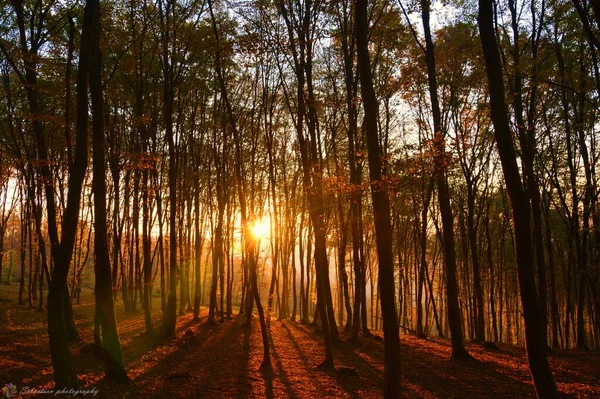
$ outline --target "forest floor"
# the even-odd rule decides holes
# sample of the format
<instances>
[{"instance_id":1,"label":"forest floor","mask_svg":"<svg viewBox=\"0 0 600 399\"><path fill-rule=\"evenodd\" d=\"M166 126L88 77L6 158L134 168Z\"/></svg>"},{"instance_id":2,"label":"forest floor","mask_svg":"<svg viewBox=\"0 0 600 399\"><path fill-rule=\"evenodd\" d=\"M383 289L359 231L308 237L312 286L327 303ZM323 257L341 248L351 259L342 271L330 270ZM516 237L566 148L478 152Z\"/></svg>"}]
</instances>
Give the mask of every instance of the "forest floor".
<instances>
[{"instance_id":1,"label":"forest floor","mask_svg":"<svg viewBox=\"0 0 600 399\"><path fill-rule=\"evenodd\" d=\"M128 385L103 380L102 360L89 349L93 338L93 297L88 293L74 309L76 324L82 340L72 346L74 367L81 381L81 388L98 398L280 398L381 398L383 386L383 344L381 339L362 339L358 346L343 342L334 348L336 366L354 369L356 375L336 371L325 372L315 368L323 358L322 336L312 327L289 321L271 321L270 328L272 371L261 371L262 343L258 318L253 318L251 329L243 328L244 317L238 316L212 326L206 324L206 308L202 312L200 321L194 321L190 311L178 317L175 338L155 342L145 335L143 312L126 313L121 302L117 303L116 310L124 359L131 381ZM401 342L401 383L404 397L507 398L535 397L527 366L524 349L500 344L500 351L484 351L479 345L466 344L474 360L460 361L450 360L450 341L439 339L424 339L403 335ZM52 390L53 385L45 315L17 302L15 287L0 286L0 387L12 382L20 393L24 387ZM600 397L600 352L567 350L552 352L549 357L559 389L567 397ZM155 322L160 322L160 302L154 298Z\"/></svg>"}]
</instances>

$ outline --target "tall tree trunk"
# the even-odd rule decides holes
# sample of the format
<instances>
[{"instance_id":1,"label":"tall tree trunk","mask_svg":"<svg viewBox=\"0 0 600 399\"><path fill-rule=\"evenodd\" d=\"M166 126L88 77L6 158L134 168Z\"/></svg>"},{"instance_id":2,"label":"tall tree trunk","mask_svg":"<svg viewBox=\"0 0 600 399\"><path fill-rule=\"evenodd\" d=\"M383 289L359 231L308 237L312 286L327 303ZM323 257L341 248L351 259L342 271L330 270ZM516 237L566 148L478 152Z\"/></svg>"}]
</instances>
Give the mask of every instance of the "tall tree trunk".
<instances>
[{"instance_id":1,"label":"tall tree trunk","mask_svg":"<svg viewBox=\"0 0 600 399\"><path fill-rule=\"evenodd\" d=\"M200 307L201 287L200 281L201 279L201 263L203 240L202 235L203 231L202 227L205 225L201 222L200 209L200 192L198 180L196 180L194 197L195 219L195 267L194 271L195 273L194 296L194 320L199 320Z\"/></svg>"},{"instance_id":2,"label":"tall tree trunk","mask_svg":"<svg viewBox=\"0 0 600 399\"><path fill-rule=\"evenodd\" d=\"M23 206L23 213L21 217L20 240L20 262L21 266L19 292L19 303L20 305L24 304L23 296L25 288L25 275L26 253L26 246L27 230L25 221L27 220L27 217L23 217L27 215L27 214ZM23 205L23 202L20 203Z\"/></svg>"},{"instance_id":3,"label":"tall tree trunk","mask_svg":"<svg viewBox=\"0 0 600 399\"><path fill-rule=\"evenodd\" d=\"M67 285L67 281L76 235L80 204L82 186L87 164L88 115L87 110L87 83L92 32L88 29L93 19L95 4L91 1L85 5L79 66L77 80L77 140L74 158L69 179L67 204L62 221L61 238L59 242L56 221L56 207L54 201L54 189L52 184L45 184L48 218L48 225L53 263L52 278L49 282L48 305L48 328L51 354L54 371L55 388L59 389L64 388L76 388L79 382L72 367L68 342L69 334L73 334L72 308ZM37 76L34 56L25 62L27 80L30 85L27 91L34 122L34 131L41 161L48 161L48 155L42 122L38 117L40 112L37 96ZM42 177L49 183L53 180L47 163L41 167ZM26 44L22 42L22 47L26 50ZM20 32L23 41L24 32ZM38 219L42 212L38 210ZM45 264L44 271L48 273ZM21 22L23 17L21 8ZM41 237L41 230L37 233ZM42 253L44 259L46 254Z\"/></svg>"},{"instance_id":4,"label":"tall tree trunk","mask_svg":"<svg viewBox=\"0 0 600 399\"><path fill-rule=\"evenodd\" d=\"M152 270L151 247L151 238L150 234L151 226L151 220L149 206L150 199L148 194L150 189L148 179L149 181L148 170L143 170L143 180L142 184L143 188L142 200L143 212L143 219L142 223L143 229L142 233L143 237L143 285L143 298L142 302L143 306L146 332L149 336L153 336L153 328L151 312L152 288Z\"/></svg>"},{"instance_id":5,"label":"tall tree trunk","mask_svg":"<svg viewBox=\"0 0 600 399\"><path fill-rule=\"evenodd\" d=\"M546 269L542 230L540 196L538 181L534 168L536 145L536 120L537 81L536 77L538 65L537 54L540 33L537 28L538 24L533 0L531 4L532 31L531 44L531 85L528 89L529 107L527 114L527 123L525 123L524 114L522 75L520 39L518 21L520 12L517 8L516 0L509 0L508 4L511 14L511 24L514 37L512 49L514 64L514 78L511 82L512 99L521 150L521 157L523 168L524 182L523 186L526 199L531 202L531 210L533 223L532 228L535 259L538 274L541 328L540 333L543 341L547 344L547 296ZM541 20L538 25L543 26L543 11ZM542 11L545 7L545 2L542 2Z\"/></svg>"},{"instance_id":6,"label":"tall tree trunk","mask_svg":"<svg viewBox=\"0 0 600 399\"><path fill-rule=\"evenodd\" d=\"M434 181L432 178L427 185L423 205L421 212L420 237L419 236L420 247L420 262L417 285L418 283L417 294L417 336L423 338L426 336L423 329L423 292L426 275L427 265L426 253L427 251L427 217L434 186Z\"/></svg>"},{"instance_id":7,"label":"tall tree trunk","mask_svg":"<svg viewBox=\"0 0 600 399\"><path fill-rule=\"evenodd\" d=\"M491 0L479 0L479 9L478 22L490 94L491 116L494 127L494 133L500 157L505 180L512 207L512 214L514 226L517 267L523 314L525 325L526 345L529 365L538 398L555 398L559 396L546 355L546 345L541 339L541 318L533 268L533 256L531 244L530 212L529 205L524 192L516 158L515 150L506 107L506 101L501 63L494 30L493 19L493 6Z\"/></svg>"},{"instance_id":8,"label":"tall tree trunk","mask_svg":"<svg viewBox=\"0 0 600 399\"><path fill-rule=\"evenodd\" d=\"M588 247L590 227L591 206L592 198L594 195L594 185L592 181L592 170L586 141L587 139L584 129L585 117L585 101L583 96L579 96L576 117L576 128L578 135L579 148L581 156L583 160L586 181L583 204L582 222L581 259L579 263L579 285L577 315L577 338L576 347L582 349L587 349L584 310L587 282L589 251ZM580 51L579 78L581 82L585 81L586 73L584 62L583 47L581 44ZM581 92L585 92L585 82L581 84Z\"/></svg>"},{"instance_id":9,"label":"tall tree trunk","mask_svg":"<svg viewBox=\"0 0 600 399\"><path fill-rule=\"evenodd\" d=\"M225 205L222 198L217 199L218 204L217 206L218 210L216 226L213 232L212 264L212 274L208 318L207 323L214 324L216 323L215 314L215 309L217 306L217 295L218 283L219 265L221 264L221 260L223 256L223 219L224 207ZM217 188L217 193L219 193L222 189ZM218 198L222 196L222 194L217 194ZM216 185L221 185L218 181Z\"/></svg>"},{"instance_id":10,"label":"tall tree trunk","mask_svg":"<svg viewBox=\"0 0 600 399\"><path fill-rule=\"evenodd\" d=\"M545 213L544 217L545 227L545 235L548 258L548 268L550 280L550 306L552 318L551 326L552 336L552 341L551 346L554 350L560 348L559 341L559 328L560 320L557 297L554 264L554 257L553 253L554 249L552 243L552 233L550 217L550 193L547 193L544 207Z\"/></svg>"},{"instance_id":11,"label":"tall tree trunk","mask_svg":"<svg viewBox=\"0 0 600 399\"><path fill-rule=\"evenodd\" d=\"M338 241L337 255L338 261L338 273L339 277L338 290L340 298L339 305L340 325L343 321L343 306L345 306L347 318L344 331L350 332L352 327L352 306L350 300L348 282L348 275L346 271L346 258L348 239L348 227L350 214L346 218L342 198L342 193L338 193L336 197L339 236ZM332 138L333 146L333 151L335 166L335 172L338 177L342 172L339 164L337 152L336 138L334 134Z\"/></svg>"},{"instance_id":12,"label":"tall tree trunk","mask_svg":"<svg viewBox=\"0 0 600 399\"><path fill-rule=\"evenodd\" d=\"M353 15L348 5L345 1L342 5L342 17L340 23L342 52L343 52L346 108L348 115L348 126L347 130L348 144L348 156L350 191L349 197L350 201L350 227L352 247L352 260L354 275L354 302L351 325L351 340L357 341L359 335L362 298L362 290L364 290L365 284L361 277L363 267L361 253L362 224L361 220L362 216L362 175L360 167L357 161L357 136L358 128L356 99L358 90L357 73L354 66L355 44L355 36L353 32ZM362 327L368 332L366 326Z\"/></svg>"},{"instance_id":13,"label":"tall tree trunk","mask_svg":"<svg viewBox=\"0 0 600 399\"><path fill-rule=\"evenodd\" d=\"M316 278L317 299L325 347L325 359L320 366L331 369L334 365L333 352L333 343L338 337L337 327L335 323L329 280L329 269L326 244L326 234L325 211L322 182L323 174L317 139L317 116L312 89L312 29L310 25L317 11L311 3L307 3L304 10L299 11L299 15L291 16L301 20L301 27L293 26L290 17L288 8L284 1L279 1L279 10L286 24L290 46L292 50L297 82L297 113L296 130L300 151L303 176L303 187L308 200L309 214L312 224L315 243L315 250L314 254ZM305 114L309 134L307 138L304 132L304 118ZM307 87L308 95L304 91Z\"/></svg>"},{"instance_id":14,"label":"tall tree trunk","mask_svg":"<svg viewBox=\"0 0 600 399\"><path fill-rule=\"evenodd\" d=\"M242 173L242 142L236 125L232 107L229 101L221 64L221 53L219 32L217 26L212 7L212 1L208 0L208 4L212 23L213 30L217 44L217 50L215 56L215 65L221 91L221 95L225 104L228 120L234 136L235 152L235 171L238 182L238 192L240 207L242 230L246 251L246 258L249 263L251 289L254 301L248 299L248 309L247 316L249 321L252 316L252 305L255 301L258 312L261 328L261 333L263 345L263 361L260 368L271 368L270 351L268 334L263 307L261 303L256 268L257 270L257 250L255 247L255 241L249 229L246 201L246 192L244 180Z\"/></svg>"},{"instance_id":15,"label":"tall tree trunk","mask_svg":"<svg viewBox=\"0 0 600 399\"><path fill-rule=\"evenodd\" d=\"M384 340L384 374L385 386L384 393L386 398L400 398L400 348L399 331L395 306L394 270L392 248L392 236L390 216L390 207L387 189L382 178L382 166L377 123L378 115L378 106L373 84L368 44L368 31L367 0L357 0L355 6L355 19L358 60L358 64L363 102L368 154L369 168L377 249L379 264L379 272L378 281L381 294L381 305L383 318Z\"/></svg>"},{"instance_id":16,"label":"tall tree trunk","mask_svg":"<svg viewBox=\"0 0 600 399\"><path fill-rule=\"evenodd\" d=\"M166 4L163 8L163 0L159 0L159 11L160 15L163 63L163 107L165 122L165 134L168 147L169 166L168 173L169 203L169 293L163 319L163 331L166 337L174 336L175 330L177 313L176 300L177 279L178 275L177 258L177 219L176 215L177 205L177 164L173 125L174 92L173 59L169 51L171 26L173 22L171 13L174 13L175 5L173 0L164 0Z\"/></svg>"},{"instance_id":17,"label":"tall tree trunk","mask_svg":"<svg viewBox=\"0 0 600 399\"><path fill-rule=\"evenodd\" d=\"M474 310L475 315L474 319L475 323L475 341L480 342L485 341L485 330L484 309L483 290L481 280L481 267L479 257L477 238L477 224L475 220L475 198L474 187L470 186L467 189L468 193L467 204L467 217L468 237L473 269L473 289L475 303Z\"/></svg>"},{"instance_id":18,"label":"tall tree trunk","mask_svg":"<svg viewBox=\"0 0 600 399\"><path fill-rule=\"evenodd\" d=\"M436 184L438 189L438 199L442 221L443 232L442 230L444 253L448 314L448 321L451 332L452 348L452 358L458 358L470 357L464 346L458 295L458 286L456 274L456 262L454 226L447 179L446 175L447 167L447 161L445 153L445 137L442 127L441 115L437 91L437 76L433 41L430 28L430 15L429 4L428 0L423 0L421 4L422 10L422 18L426 44L425 56L427 65L429 93L431 101L434 124L434 145L436 155L434 159L435 175Z\"/></svg>"},{"instance_id":19,"label":"tall tree trunk","mask_svg":"<svg viewBox=\"0 0 600 399\"><path fill-rule=\"evenodd\" d=\"M100 311L99 319L102 331L102 345L106 377L123 381L129 380L124 367L114 308L112 289L110 258L108 246L107 227L105 144L104 127L104 106L101 77L102 71L100 45L100 6L98 0L89 0L86 4L86 12L89 7L92 14L91 23L90 51L91 55L90 74L89 78L93 120L93 180L94 202L94 246L96 279L95 284L96 311Z\"/></svg>"}]
</instances>

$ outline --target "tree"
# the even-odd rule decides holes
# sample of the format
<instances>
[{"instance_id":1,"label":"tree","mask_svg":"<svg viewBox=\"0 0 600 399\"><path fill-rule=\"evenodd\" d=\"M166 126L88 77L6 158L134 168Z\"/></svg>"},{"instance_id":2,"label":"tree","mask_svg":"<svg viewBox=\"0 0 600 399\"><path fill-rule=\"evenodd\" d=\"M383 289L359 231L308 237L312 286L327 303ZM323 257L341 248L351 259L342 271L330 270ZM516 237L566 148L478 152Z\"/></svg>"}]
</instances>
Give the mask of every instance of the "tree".
<instances>
[{"instance_id":1,"label":"tree","mask_svg":"<svg viewBox=\"0 0 600 399\"><path fill-rule=\"evenodd\" d=\"M392 249L392 237L389 199L385 181L382 175L382 164L377 123L378 105L373 85L368 43L368 33L367 0L357 0L355 7L355 23L358 59L358 65L365 118L364 122L366 131L371 191L373 206L377 251L379 262L379 283L384 329L384 342L385 354L384 358L385 394L386 398L400 397L400 346L399 331L395 306L394 271Z\"/></svg>"},{"instance_id":2,"label":"tree","mask_svg":"<svg viewBox=\"0 0 600 399\"><path fill-rule=\"evenodd\" d=\"M248 219L246 203L246 193L244 185L244 179L242 175L242 145L241 141L235 120L231 103L229 99L222 68L221 53L221 41L214 14L211 0L208 0L208 4L216 43L215 66L221 92L221 96L225 106L229 125L234 137L235 153L235 172L238 183L238 190L241 214L242 233L246 247L246 259L250 262L249 266L250 272L250 279L252 295L249 300L252 304L252 296L256 304L259 315L263 345L263 361L260 368L271 368L268 333L263 308L261 302L256 269L255 239L252 235L248 223ZM246 315L250 321L251 312Z\"/></svg>"},{"instance_id":3,"label":"tree","mask_svg":"<svg viewBox=\"0 0 600 399\"><path fill-rule=\"evenodd\" d=\"M329 268L327 256L325 212L323 190L323 174L320 141L317 137L318 133L318 118L314 96L313 77L313 59L314 27L322 5L319 1L313 5L310 1L303 7L298 7L282 1L279 4L279 11L285 22L288 34L289 45L292 51L293 65L295 71L297 83L297 115L295 123L303 173L303 184L308 203L309 213L314 235L314 254L316 275L317 301L325 346L325 361L320 365L324 368L334 368L333 350L332 346L338 335L333 308L329 278ZM304 132L304 119L306 115L308 137Z\"/></svg>"},{"instance_id":4,"label":"tree","mask_svg":"<svg viewBox=\"0 0 600 399\"><path fill-rule=\"evenodd\" d=\"M444 262L446 269L446 285L448 304L448 320L451 332L452 344L452 358L459 358L470 357L462 342L463 336L460 318L460 310L458 300L458 286L456 276L456 261L454 231L454 224L451 207L446 173L447 165L445 146L445 135L442 129L441 115L437 91L437 76L433 41L429 22L430 18L429 2L425 0L421 2L422 19L426 43L425 56L427 65L429 92L431 101L434 124L434 150L435 178L438 191L438 198L443 227Z\"/></svg>"},{"instance_id":5,"label":"tree","mask_svg":"<svg viewBox=\"0 0 600 399\"><path fill-rule=\"evenodd\" d=\"M541 323L539 304L532 265L533 257L533 252L530 240L531 235L529 203L526 199L517 163L516 156L505 103L504 85L502 78L501 63L495 36L493 22L493 6L491 0L479 0L479 8L478 21L489 89L491 116L494 127L494 134L511 203L515 237L515 247L519 280L520 293L526 332L526 345L529 365L538 397L543 398L558 397L558 393L546 355L546 343L542 342L540 333Z\"/></svg>"},{"instance_id":6,"label":"tree","mask_svg":"<svg viewBox=\"0 0 600 399\"><path fill-rule=\"evenodd\" d=\"M105 373L108 378L125 381L129 380L124 368L114 308L111 272L107 233L106 179L104 115L104 103L101 78L102 66L102 59L100 49L100 9L99 0L88 0L86 4L86 12L91 13L91 32L89 42L90 50L90 67L89 84L92 107L93 157L94 223L94 244L96 283L95 289L96 303L96 312L100 313L97 317L100 321L102 332L102 348L104 352Z\"/></svg>"},{"instance_id":7,"label":"tree","mask_svg":"<svg viewBox=\"0 0 600 399\"><path fill-rule=\"evenodd\" d=\"M30 19L31 31L25 27L25 2L16 0L11 3L16 16L19 41L23 62L24 73L20 70L13 56L3 44L0 48L26 90L33 127L33 131L40 163L39 172L42 178L47 182L44 186L51 254L54 265L49 283L48 304L48 328L55 383L57 388L74 388L79 385L71 363L68 340L76 340L70 297L68 291L67 281L76 235L82 186L87 166L87 118L87 83L90 54L90 45L91 35L89 28L93 13L90 5L85 7L77 81L77 112L76 147L68 182L67 204L63 213L59 240L59 231L57 221L57 208L53 178L49 165L48 144L45 135L39 98L38 75L39 52L44 44L60 25L60 21L50 20L49 9L34 9ZM41 209L36 211L36 225L39 242L43 245L41 230ZM42 262L45 266L45 253L42 253Z\"/></svg>"}]
</instances>

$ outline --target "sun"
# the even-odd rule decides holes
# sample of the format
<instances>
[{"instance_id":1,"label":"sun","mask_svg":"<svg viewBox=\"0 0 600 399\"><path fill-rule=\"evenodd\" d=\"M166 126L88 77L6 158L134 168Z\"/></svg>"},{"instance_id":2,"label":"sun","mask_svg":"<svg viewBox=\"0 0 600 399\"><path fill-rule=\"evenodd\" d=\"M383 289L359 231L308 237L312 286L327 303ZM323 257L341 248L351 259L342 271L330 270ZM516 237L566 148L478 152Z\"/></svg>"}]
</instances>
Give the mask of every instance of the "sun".
<instances>
[{"instance_id":1,"label":"sun","mask_svg":"<svg viewBox=\"0 0 600 399\"><path fill-rule=\"evenodd\" d=\"M259 219L261 220L256 220L252 226L251 227L251 232L255 239L257 239L268 238L270 234L270 224L268 219Z\"/></svg>"}]
</instances>

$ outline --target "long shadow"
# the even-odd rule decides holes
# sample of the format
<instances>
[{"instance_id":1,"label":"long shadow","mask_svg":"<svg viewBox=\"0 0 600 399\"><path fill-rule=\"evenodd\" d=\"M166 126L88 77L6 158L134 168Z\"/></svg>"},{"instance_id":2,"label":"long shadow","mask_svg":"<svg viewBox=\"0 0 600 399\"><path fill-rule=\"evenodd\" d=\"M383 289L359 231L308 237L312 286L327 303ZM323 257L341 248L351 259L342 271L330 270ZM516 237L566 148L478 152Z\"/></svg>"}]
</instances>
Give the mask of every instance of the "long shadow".
<instances>
[{"instance_id":1,"label":"long shadow","mask_svg":"<svg viewBox=\"0 0 600 399\"><path fill-rule=\"evenodd\" d=\"M308 362L308 360L306 356L296 341L294 337L286 323L281 324L284 329L285 329L290 341L300 358L304 366L308 369L311 367Z\"/></svg>"},{"instance_id":2,"label":"long shadow","mask_svg":"<svg viewBox=\"0 0 600 399\"><path fill-rule=\"evenodd\" d=\"M261 372L262 377L265 384L265 390L266 388L265 397L270 399L275 398L275 396L273 388L273 371L268 369L262 369Z\"/></svg>"},{"instance_id":3,"label":"long shadow","mask_svg":"<svg viewBox=\"0 0 600 399\"><path fill-rule=\"evenodd\" d=\"M346 392L351 398L359 398L360 396L357 391L357 389L363 387L361 379L357 377L341 376L337 372L329 373L335 380L340 388ZM301 358L305 366L308 368L308 361L296 339L289 328L287 322L283 322L282 325L290 341ZM294 329L299 331L306 335L310 340L314 341L315 339L305 330L293 324ZM335 349L336 355L339 355L339 353L341 346L337 345ZM323 386L318 389L323 393Z\"/></svg>"},{"instance_id":4,"label":"long shadow","mask_svg":"<svg viewBox=\"0 0 600 399\"><path fill-rule=\"evenodd\" d=\"M511 396L517 391L521 397L534 396L533 385L529 383L527 377L525 381L517 376L523 372L518 367L510 366L510 362L514 362L517 357L513 354L504 352L490 353L491 359L472 345L467 347L475 359L465 360L455 360L440 355L440 350L435 353L428 352L424 354L419 348L404 344L401 348L406 365L413 363L418 367L425 368L439 379L443 379L444 384L427 386L427 388L437 387L438 391L443 393L448 387L452 388L461 389L465 392L472 390L476 392L486 391L493 396ZM442 342L438 339L432 339L432 345L449 345L449 342ZM434 361L428 361L423 357L427 355L433 357ZM413 378L418 381L418 375Z\"/></svg>"},{"instance_id":5,"label":"long shadow","mask_svg":"<svg viewBox=\"0 0 600 399\"><path fill-rule=\"evenodd\" d=\"M569 384L575 381L590 386L594 386L598 388L600 385L600 368L596 367L590 367L590 365L597 365L600 361L600 357L597 352L582 353L564 352L555 352L548 356L551 363L551 368L553 369L558 366L553 364L556 361L560 361L560 375L555 376L556 382ZM572 357L577 355L577 358Z\"/></svg>"},{"instance_id":6,"label":"long shadow","mask_svg":"<svg viewBox=\"0 0 600 399\"><path fill-rule=\"evenodd\" d=\"M133 383L127 387L121 386L110 381L102 379L95 385L102 393L111 392L110 396L104 397L121 397L126 394L136 397L150 385L155 384L154 388L162 386L167 381L179 381L192 379L193 375L182 368L182 363L185 358L198 351L223 333L213 326L201 324L192 337L176 334L173 340L158 342L145 335L140 335L133 337L129 344L123 347L124 356L128 354L127 358L131 357L136 360L125 364ZM158 392L154 392L151 397L157 397ZM189 323L185 321L182 325L187 327ZM178 326L177 331L183 331L182 327ZM161 390L161 392L168 392L168 390Z\"/></svg>"},{"instance_id":7,"label":"long shadow","mask_svg":"<svg viewBox=\"0 0 600 399\"><path fill-rule=\"evenodd\" d=\"M510 396L518 392L520 397L525 397L529 392L533 393L531 385L498 372L493 365L491 366L486 362L475 359L465 360L455 360L449 359L434 361L429 361L423 358L423 354L405 345L401 350L401 379L403 384L416 386L437 396L448 396L448 392L462 392L463 395L468 396L482 391L482 386L486 386L490 396ZM511 393L499 392L499 389L505 388L510 385ZM428 378L423 379L424 373Z\"/></svg>"},{"instance_id":8,"label":"long shadow","mask_svg":"<svg viewBox=\"0 0 600 399\"><path fill-rule=\"evenodd\" d=\"M475 388L480 390L482 384L490 387L490 393L494 394L493 387L499 384L512 387L513 392L504 395L511 395L515 392L522 392L526 396L529 392L534 393L532 385L516 378L512 378L498 371L499 364L482 360L474 359L466 361L458 361L445 358L438 353L427 352L435 361L424 360L424 354L407 345L403 344L401 350L401 377L404 391L407 388L420 397L425 391L435 396L448 396L448 392L462 392L466 394ZM369 380L379 382L379 386L383 387L383 376L381 372L361 356L367 356L374 361L379 360L383 364L383 343L363 338L360 347L354 347L349 351L337 346L335 354L339 361L358 366L358 372ZM311 333L300 326L293 326L294 329L310 337ZM423 375L428 375L424 380ZM347 386L352 389L352 384Z\"/></svg>"},{"instance_id":9,"label":"long shadow","mask_svg":"<svg viewBox=\"0 0 600 399\"><path fill-rule=\"evenodd\" d=\"M429 374L437 376L435 380L423 387L433 391L438 394L442 394L450 389L452 391L462 391L466 394L472 391L481 393L482 390L489 392L488 396L501 397L511 397L517 391L520 397L534 397L535 392L532 384L517 377L522 371L517 367L511 367L504 362L514 361L516 356L502 352L492 355L493 360L489 360L473 347L468 348L475 359L463 360L455 360L441 356L437 353L428 352L424 355L419 349L408 345L402 345L402 351L404 378L416 384L420 379L419 373L414 373L415 369L427 370ZM433 361L425 359L425 355L433 357ZM511 373L503 373L502 370ZM433 343L439 344L438 340ZM440 381L444 383L435 383Z\"/></svg>"},{"instance_id":10,"label":"long shadow","mask_svg":"<svg viewBox=\"0 0 600 399\"><path fill-rule=\"evenodd\" d=\"M238 322L221 323L214 327L214 334L200 346L191 346L189 355L180 363L180 367L187 370L194 370L195 382L189 386L195 391L195 397L217 397L226 396L227 390L233 387L238 395L250 392L250 386L247 380L239 378L248 368L249 354L244 350L246 338L241 336L245 332L240 328Z\"/></svg>"},{"instance_id":11,"label":"long shadow","mask_svg":"<svg viewBox=\"0 0 600 399\"><path fill-rule=\"evenodd\" d=\"M372 365L368 363L358 355L356 348L345 345L338 345L333 349L337 359L341 360L348 364L358 364L363 366L362 372L366 371L365 377L366 377L370 380L378 382L383 387L383 376L382 372ZM311 333L301 326L296 325L292 325L295 330L309 337ZM383 356L379 357L375 359L383 359Z\"/></svg>"},{"instance_id":12,"label":"long shadow","mask_svg":"<svg viewBox=\"0 0 600 399\"><path fill-rule=\"evenodd\" d=\"M238 377L236 381L236 387L245 387L244 391L240 392L240 394L244 393L245 395L251 391L251 385L249 381L250 377L249 363L250 357L250 345L251 331L249 328L238 326L237 325L246 316L239 315L233 318L236 324L235 328L236 328L243 333L243 345L241 360L245 370L244 372L238 373Z\"/></svg>"},{"instance_id":13,"label":"long shadow","mask_svg":"<svg viewBox=\"0 0 600 399\"><path fill-rule=\"evenodd\" d=\"M289 398L295 398L297 397L291 385L291 381L290 381L286 371L284 369L281 360L277 351L277 348L271 335L269 333L269 339L271 346L271 356L275 361L275 365L277 370L277 374L281 382L284 386L287 394ZM272 382L273 374L267 371L263 373L263 378L265 378L265 382L266 384L268 379L271 384L271 390L272 388Z\"/></svg>"},{"instance_id":14,"label":"long shadow","mask_svg":"<svg viewBox=\"0 0 600 399\"><path fill-rule=\"evenodd\" d=\"M227 397L236 396L245 397L249 395L252 388L247 374L245 379L244 374L249 372L250 347L251 331L241 328L241 318L221 323L214 327L214 332L209 340L203 342L201 346L190 345L189 354L182 361L179 366L186 370L194 370L193 382L189 385L194 394L190 397Z\"/></svg>"},{"instance_id":15,"label":"long shadow","mask_svg":"<svg viewBox=\"0 0 600 399\"><path fill-rule=\"evenodd\" d=\"M244 397L251 391L248 379L243 379L243 369L247 369L249 338L245 340L238 339L243 331L237 322L229 322L210 325L202 322L206 320L205 314L200 321L181 319L176 328L174 339L157 341L143 334L134 335L123 348L125 358L131 358L135 360L125 363L133 382L127 387L102 379L86 384L88 388L95 387L101 391L98 397L111 397L120 398L124 396L135 397L146 396L159 397L223 397L223 386L234 386L235 394ZM223 370L231 370L232 364L241 368L239 373L229 372L223 374ZM234 360L228 352L236 355ZM188 329L192 332L188 337ZM225 352L225 360L221 354Z\"/></svg>"}]
</instances>

